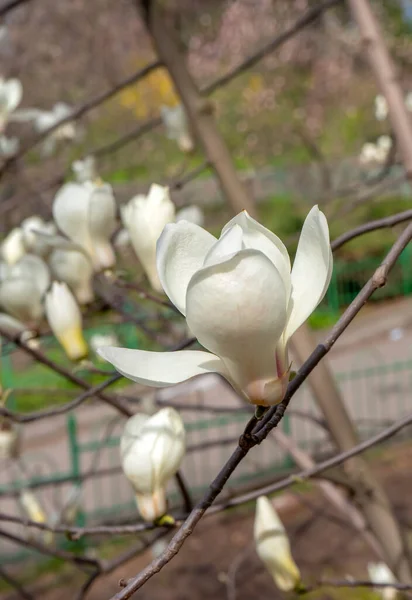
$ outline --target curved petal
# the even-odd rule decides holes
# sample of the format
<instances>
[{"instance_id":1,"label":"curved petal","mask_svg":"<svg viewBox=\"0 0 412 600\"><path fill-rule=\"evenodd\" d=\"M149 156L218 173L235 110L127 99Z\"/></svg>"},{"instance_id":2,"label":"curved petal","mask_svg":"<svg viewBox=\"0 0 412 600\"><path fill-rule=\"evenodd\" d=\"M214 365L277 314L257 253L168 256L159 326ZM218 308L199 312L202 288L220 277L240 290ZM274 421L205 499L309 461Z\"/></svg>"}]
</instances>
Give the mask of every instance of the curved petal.
<instances>
[{"instance_id":1,"label":"curved petal","mask_svg":"<svg viewBox=\"0 0 412 600\"><path fill-rule=\"evenodd\" d=\"M89 230L89 204L91 192L83 185L72 183L66 183L56 194L53 205L53 217L60 230L64 232L70 239L80 245L92 255L92 248Z\"/></svg>"},{"instance_id":2,"label":"curved petal","mask_svg":"<svg viewBox=\"0 0 412 600\"><path fill-rule=\"evenodd\" d=\"M222 234L235 225L241 226L243 233L243 240L244 248L247 248L259 250L263 253L271 260L278 270L281 275L284 282L287 296L289 296L291 284L290 281L290 274L291 266L288 252L282 241L272 232L250 216L246 211L242 211L227 223L222 230Z\"/></svg>"},{"instance_id":3,"label":"curved petal","mask_svg":"<svg viewBox=\"0 0 412 600\"><path fill-rule=\"evenodd\" d=\"M89 207L89 226L92 239L107 240L112 234L116 227L116 205L112 187L108 184L90 184L91 192Z\"/></svg>"},{"instance_id":4,"label":"curved petal","mask_svg":"<svg viewBox=\"0 0 412 600\"><path fill-rule=\"evenodd\" d=\"M206 352L198 351L154 352L106 346L98 349L98 353L109 362L124 376L141 384L156 387L165 387L179 383L196 376L212 372L227 375L226 370L222 362L218 357Z\"/></svg>"},{"instance_id":5,"label":"curved petal","mask_svg":"<svg viewBox=\"0 0 412 600\"><path fill-rule=\"evenodd\" d=\"M8 79L4 84L4 88L2 92L4 94L6 109L9 114L14 111L20 103L22 98L23 93L23 89L20 80L16 79Z\"/></svg>"},{"instance_id":6,"label":"curved petal","mask_svg":"<svg viewBox=\"0 0 412 600\"><path fill-rule=\"evenodd\" d=\"M291 275L292 283L291 310L284 338L285 343L310 315L322 300L330 282L333 266L333 260L330 245L328 224L325 216L315 205L307 216L303 226Z\"/></svg>"},{"instance_id":7,"label":"curved petal","mask_svg":"<svg viewBox=\"0 0 412 600\"><path fill-rule=\"evenodd\" d=\"M157 243L157 268L160 280L166 294L184 316L186 312L186 293L189 282L195 272L201 268L208 252L217 241L214 236L202 228L186 221L167 224Z\"/></svg>"},{"instance_id":8,"label":"curved petal","mask_svg":"<svg viewBox=\"0 0 412 600\"><path fill-rule=\"evenodd\" d=\"M287 313L287 302L284 284L278 270L268 258L258 250L247 249L239 252L224 262L206 267L195 273L189 283L186 300L187 306L187 322L190 329L205 348L222 358L237 388L243 391L251 402L257 404L266 404L279 402L279 398L265 398L268 391L267 385L278 378L275 355L276 347L286 323Z\"/></svg>"},{"instance_id":9,"label":"curved petal","mask_svg":"<svg viewBox=\"0 0 412 600\"><path fill-rule=\"evenodd\" d=\"M10 272L10 276L13 278L23 278L34 282L41 296L46 291L50 284L50 272L46 263L38 256L28 254L23 256L21 260L13 266Z\"/></svg>"},{"instance_id":10,"label":"curved petal","mask_svg":"<svg viewBox=\"0 0 412 600\"><path fill-rule=\"evenodd\" d=\"M215 265L232 257L237 253L244 249L242 242L243 233L241 227L235 225L225 232L217 242L212 247L209 251L204 260L204 267Z\"/></svg>"}]
</instances>

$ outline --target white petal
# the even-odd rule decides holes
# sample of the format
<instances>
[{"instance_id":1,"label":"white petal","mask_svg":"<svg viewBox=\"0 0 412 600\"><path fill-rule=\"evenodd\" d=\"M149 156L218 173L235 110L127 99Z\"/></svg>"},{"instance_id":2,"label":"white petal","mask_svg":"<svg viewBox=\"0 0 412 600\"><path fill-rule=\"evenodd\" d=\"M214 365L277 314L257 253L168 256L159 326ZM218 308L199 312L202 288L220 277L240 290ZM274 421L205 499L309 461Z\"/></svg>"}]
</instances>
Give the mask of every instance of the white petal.
<instances>
[{"instance_id":1,"label":"white petal","mask_svg":"<svg viewBox=\"0 0 412 600\"><path fill-rule=\"evenodd\" d=\"M303 226L291 275L292 281L291 312L284 336L285 343L306 320L322 300L329 284L332 272L333 262L330 246L328 223L325 216L315 205L307 216Z\"/></svg>"},{"instance_id":2,"label":"white petal","mask_svg":"<svg viewBox=\"0 0 412 600\"><path fill-rule=\"evenodd\" d=\"M50 272L45 262L41 258L31 254L27 254L10 269L10 276L13 278L23 278L34 282L39 291L42 296L49 286L50 282Z\"/></svg>"},{"instance_id":3,"label":"white petal","mask_svg":"<svg viewBox=\"0 0 412 600\"><path fill-rule=\"evenodd\" d=\"M218 357L206 352L198 351L154 352L114 347L99 348L98 353L109 362L122 374L126 377L141 384L156 387L165 387L179 383L198 375L213 372L225 375L225 367Z\"/></svg>"},{"instance_id":4,"label":"white petal","mask_svg":"<svg viewBox=\"0 0 412 600\"><path fill-rule=\"evenodd\" d=\"M92 239L108 239L114 231L116 226L116 204L112 189L109 184L93 185L90 201L89 214L89 222L91 235Z\"/></svg>"},{"instance_id":5,"label":"white petal","mask_svg":"<svg viewBox=\"0 0 412 600\"><path fill-rule=\"evenodd\" d=\"M278 376L275 357L276 347L285 326L287 317L285 288L279 272L270 260L262 253L256 250L245 249L225 261L213 266L203 268L194 275L189 284L187 294L187 322L190 329L204 347L222 358L238 389L242 390L252 403L260 404L275 401L264 397L266 384L275 380Z\"/></svg>"},{"instance_id":6,"label":"white petal","mask_svg":"<svg viewBox=\"0 0 412 600\"><path fill-rule=\"evenodd\" d=\"M20 103L23 95L23 90L21 82L17 79L10 79L4 83L4 88L3 93L5 97L7 112L11 113L15 110Z\"/></svg>"},{"instance_id":7,"label":"white petal","mask_svg":"<svg viewBox=\"0 0 412 600\"><path fill-rule=\"evenodd\" d=\"M291 266L288 252L282 241L272 232L250 216L246 211L242 211L227 223L222 230L222 234L235 225L241 226L243 233L243 242L244 248L249 248L258 250L262 252L271 260L278 270L284 282L287 296L289 296L290 290L290 272Z\"/></svg>"},{"instance_id":8,"label":"white petal","mask_svg":"<svg viewBox=\"0 0 412 600\"><path fill-rule=\"evenodd\" d=\"M204 267L212 266L229 259L242 250L243 246L242 242L243 234L241 227L234 225L233 227L226 231L216 243L212 247L206 256L204 262Z\"/></svg>"},{"instance_id":9,"label":"white petal","mask_svg":"<svg viewBox=\"0 0 412 600\"><path fill-rule=\"evenodd\" d=\"M215 237L201 227L186 221L180 221L179 223L169 224L165 227L157 243L157 268L160 280L165 292L176 307L185 315L186 311L186 293L189 282L194 273L203 266L204 259L211 248L217 241Z\"/></svg>"},{"instance_id":10,"label":"white petal","mask_svg":"<svg viewBox=\"0 0 412 600\"><path fill-rule=\"evenodd\" d=\"M92 246L90 237L88 216L89 214L89 204L91 193L85 186L73 183L67 183L56 194L53 205L53 213L54 219L59 228L72 240L82 246L92 256Z\"/></svg>"}]
</instances>

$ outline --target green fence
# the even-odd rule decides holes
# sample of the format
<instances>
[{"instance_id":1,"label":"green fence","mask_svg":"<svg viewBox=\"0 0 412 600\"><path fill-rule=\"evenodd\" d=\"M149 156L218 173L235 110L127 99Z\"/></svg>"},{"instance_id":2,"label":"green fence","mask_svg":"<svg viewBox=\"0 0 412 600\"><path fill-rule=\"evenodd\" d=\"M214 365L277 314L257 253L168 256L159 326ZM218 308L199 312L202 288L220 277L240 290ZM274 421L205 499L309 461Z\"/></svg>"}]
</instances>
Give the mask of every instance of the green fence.
<instances>
[{"instance_id":1,"label":"green fence","mask_svg":"<svg viewBox=\"0 0 412 600\"><path fill-rule=\"evenodd\" d=\"M105 522L123 522L135 519L136 514L131 487L120 470L118 445L123 418L110 416L82 429L76 415L72 414L66 417L66 430L68 453L68 469L50 468L47 475L41 474L33 476L28 483L40 495L58 495L60 503L72 483L81 483L83 491L82 507L77 516L77 525L82 526ZM344 396L348 409L358 426L361 435L364 439L411 411L412 361L372 365L337 375L337 380ZM248 417L246 413L228 413L216 414L185 411L182 415L186 423L188 451L181 468L195 498L199 497L232 451ZM293 460L278 447L274 439L268 438L265 443L254 449L245 459L228 483L227 492L244 485L252 486L267 480L272 480L293 467ZM333 451L333 446L325 431L312 420L302 419L301 411L317 417L318 413L308 388L302 388L295 397L282 424L286 432L303 448L318 456ZM5 497L28 484L12 478L0 486L0 494ZM26 559L31 554L16 549L0 556L4 564ZM169 490L171 506L176 506L179 501L178 491L172 483ZM83 481L83 475L92 471L95 475ZM411 431L408 427L401 435L409 437ZM62 537L61 544L68 544Z\"/></svg>"}]
</instances>

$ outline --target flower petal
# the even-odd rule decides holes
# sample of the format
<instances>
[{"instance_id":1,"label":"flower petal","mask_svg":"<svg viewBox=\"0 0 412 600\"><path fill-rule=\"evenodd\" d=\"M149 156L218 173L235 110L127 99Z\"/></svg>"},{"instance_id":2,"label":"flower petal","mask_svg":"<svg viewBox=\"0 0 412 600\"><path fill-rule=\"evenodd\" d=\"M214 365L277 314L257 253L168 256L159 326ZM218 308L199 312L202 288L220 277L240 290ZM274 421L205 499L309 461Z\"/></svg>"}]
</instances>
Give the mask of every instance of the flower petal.
<instances>
[{"instance_id":1,"label":"flower petal","mask_svg":"<svg viewBox=\"0 0 412 600\"><path fill-rule=\"evenodd\" d=\"M259 250L267 256L271 260L278 270L284 282L287 296L289 296L291 283L290 282L290 274L291 266L288 252L282 241L272 232L250 216L246 211L242 211L227 223L222 230L222 234L235 225L241 226L243 233L243 242L244 248L249 248Z\"/></svg>"},{"instance_id":2,"label":"flower petal","mask_svg":"<svg viewBox=\"0 0 412 600\"><path fill-rule=\"evenodd\" d=\"M310 315L322 300L328 288L333 268L333 259L330 246L328 223L325 216L315 205L307 216L303 226L291 275L292 283L291 310L284 337L285 343Z\"/></svg>"},{"instance_id":3,"label":"flower petal","mask_svg":"<svg viewBox=\"0 0 412 600\"><path fill-rule=\"evenodd\" d=\"M198 351L154 352L106 346L98 349L98 353L109 362L124 376L141 384L156 387L165 387L179 383L198 375L212 372L227 375L226 370L222 362L218 357L206 352Z\"/></svg>"},{"instance_id":4,"label":"flower petal","mask_svg":"<svg viewBox=\"0 0 412 600\"><path fill-rule=\"evenodd\" d=\"M241 227L235 225L225 232L209 251L204 260L204 267L218 264L232 257L237 253L244 249L242 242L243 233Z\"/></svg>"},{"instance_id":5,"label":"flower petal","mask_svg":"<svg viewBox=\"0 0 412 600\"><path fill-rule=\"evenodd\" d=\"M160 280L166 294L184 316L186 312L186 293L189 282L194 273L201 268L208 252L217 241L214 236L202 228L186 221L167 224L157 243L157 268Z\"/></svg>"},{"instance_id":6,"label":"flower petal","mask_svg":"<svg viewBox=\"0 0 412 600\"><path fill-rule=\"evenodd\" d=\"M91 192L89 210L89 222L90 232L93 240L107 240L112 234L116 227L116 205L112 187L108 184L96 184L90 183Z\"/></svg>"},{"instance_id":7,"label":"flower petal","mask_svg":"<svg viewBox=\"0 0 412 600\"><path fill-rule=\"evenodd\" d=\"M4 88L3 92L5 100L6 108L7 112L12 113L20 103L22 98L23 93L23 89L20 80L16 79L8 79L4 84Z\"/></svg>"},{"instance_id":8,"label":"flower petal","mask_svg":"<svg viewBox=\"0 0 412 600\"><path fill-rule=\"evenodd\" d=\"M92 253L92 246L89 231L89 218L88 220L90 192L85 186L73 183L66 183L56 194L53 205L53 217L60 230L64 232L70 239L77 243L88 251L91 256Z\"/></svg>"},{"instance_id":9,"label":"flower petal","mask_svg":"<svg viewBox=\"0 0 412 600\"><path fill-rule=\"evenodd\" d=\"M278 375L275 356L276 347L285 326L287 316L285 287L279 272L270 260L259 250L246 249L239 252L224 262L203 268L194 274L189 284L187 294L187 322L190 329L204 347L221 357L238 389L243 391L250 401L257 404L266 402L264 396L266 384L276 379Z\"/></svg>"}]
</instances>

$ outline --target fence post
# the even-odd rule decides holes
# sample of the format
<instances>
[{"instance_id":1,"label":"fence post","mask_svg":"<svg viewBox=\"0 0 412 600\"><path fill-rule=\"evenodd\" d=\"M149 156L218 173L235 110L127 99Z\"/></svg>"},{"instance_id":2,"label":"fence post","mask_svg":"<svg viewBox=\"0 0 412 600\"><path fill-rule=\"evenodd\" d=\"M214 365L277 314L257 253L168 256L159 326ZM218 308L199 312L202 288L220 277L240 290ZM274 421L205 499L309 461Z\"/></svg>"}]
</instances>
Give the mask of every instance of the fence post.
<instances>
[{"instance_id":1,"label":"fence post","mask_svg":"<svg viewBox=\"0 0 412 600\"><path fill-rule=\"evenodd\" d=\"M67 418L67 427L68 441L71 465L71 472L73 479L73 483L77 483L79 486L82 485L81 478L81 466L77 430L77 422L76 418L73 414L69 414ZM80 527L84 527L86 523L86 519L84 511L80 510L79 509L76 520L76 525ZM84 541L82 537L79 541L84 546Z\"/></svg>"}]
</instances>

